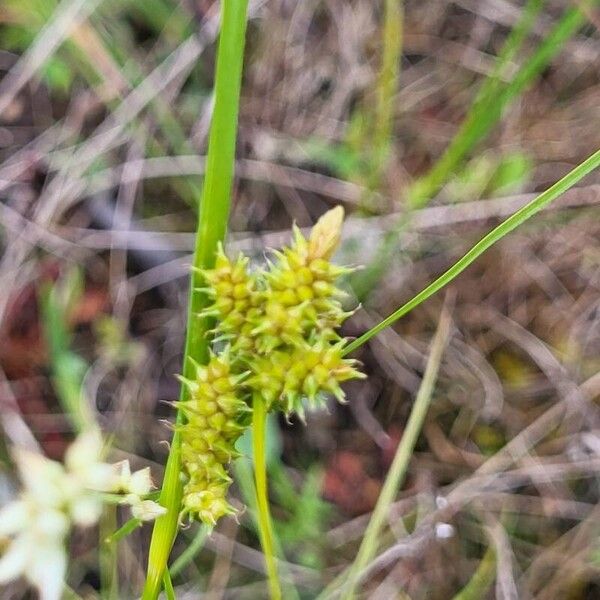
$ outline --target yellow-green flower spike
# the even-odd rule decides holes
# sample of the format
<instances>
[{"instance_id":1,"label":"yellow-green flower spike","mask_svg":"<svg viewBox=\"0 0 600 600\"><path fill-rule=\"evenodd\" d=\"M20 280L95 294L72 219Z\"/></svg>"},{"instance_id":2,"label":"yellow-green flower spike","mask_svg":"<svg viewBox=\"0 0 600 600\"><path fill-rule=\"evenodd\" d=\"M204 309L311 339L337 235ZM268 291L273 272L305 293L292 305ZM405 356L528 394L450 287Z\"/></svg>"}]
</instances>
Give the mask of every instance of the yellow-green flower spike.
<instances>
[{"instance_id":1,"label":"yellow-green flower spike","mask_svg":"<svg viewBox=\"0 0 600 600\"><path fill-rule=\"evenodd\" d=\"M295 326L292 339L282 339L281 343L293 343L299 341L314 329L325 331L330 335L349 315L343 311L339 298L344 294L335 286L335 282L341 275L351 272L351 269L334 265L328 260L335 250L339 242L343 217L343 208L337 207L322 216L314 227L308 241L297 227L293 228L293 242L291 246L275 253L276 260L265 276L268 283L265 312L267 319L270 312L281 312L281 308L289 313L288 327Z\"/></svg>"},{"instance_id":2,"label":"yellow-green flower spike","mask_svg":"<svg viewBox=\"0 0 600 600\"><path fill-rule=\"evenodd\" d=\"M271 409L275 408L289 414L296 412L302 417L304 413L303 400L307 399L310 407L315 408L322 405L325 395L330 394L334 396L342 403L345 399L345 395L339 384L347 380L366 377L356 367L358 361L342 358L343 342L332 344L324 339L311 346L305 343L287 352L279 350L256 360L254 373L245 383L263 396Z\"/></svg>"},{"instance_id":3,"label":"yellow-green flower spike","mask_svg":"<svg viewBox=\"0 0 600 600\"><path fill-rule=\"evenodd\" d=\"M254 339L252 333L262 313L263 294L258 288L258 276L251 273L248 268L249 259L240 254L234 263L224 253L223 246L219 245L214 269L200 271L207 285L204 289L212 301L210 305L203 311L202 315L217 318L217 326L214 331L219 339L231 340L236 350L249 351L254 350Z\"/></svg>"},{"instance_id":4,"label":"yellow-green flower spike","mask_svg":"<svg viewBox=\"0 0 600 600\"><path fill-rule=\"evenodd\" d=\"M242 255L232 262L219 246L214 269L202 271L210 304L202 314L216 318L213 343L227 341L228 347L218 355L212 354L206 366L196 365L196 376L190 380L181 379L189 389L190 401L180 404L187 421L180 429L182 441L182 461L188 480L184 489L183 512L212 526L220 517L235 512L226 499L231 481L226 468L236 454L235 443L249 422L251 399L255 394L261 395L270 409L304 417L305 400L310 408L322 405L326 395L333 395L342 403L345 395L339 384L349 379L365 377L358 371L356 361L343 358L343 342L336 330L351 313L344 312L340 300L342 293L336 286L336 279L352 270L334 265L329 261L339 243L344 212L340 206L320 217L307 240L295 226L292 245L274 253L276 258L264 271L250 272L248 259Z\"/></svg>"},{"instance_id":5,"label":"yellow-green flower spike","mask_svg":"<svg viewBox=\"0 0 600 600\"><path fill-rule=\"evenodd\" d=\"M189 389L190 400L179 404L187 419L186 423L180 426L182 461L188 480L184 487L183 513L195 516L208 525L213 526L220 517L235 512L225 499L231 480L226 471L227 464L238 455L235 449L235 443L245 428L245 418L250 410L247 404L240 398L241 390L240 384L245 375L232 374L230 354L228 350L218 356L212 354L207 365L196 365L196 377L192 380L181 379Z\"/></svg>"}]
</instances>

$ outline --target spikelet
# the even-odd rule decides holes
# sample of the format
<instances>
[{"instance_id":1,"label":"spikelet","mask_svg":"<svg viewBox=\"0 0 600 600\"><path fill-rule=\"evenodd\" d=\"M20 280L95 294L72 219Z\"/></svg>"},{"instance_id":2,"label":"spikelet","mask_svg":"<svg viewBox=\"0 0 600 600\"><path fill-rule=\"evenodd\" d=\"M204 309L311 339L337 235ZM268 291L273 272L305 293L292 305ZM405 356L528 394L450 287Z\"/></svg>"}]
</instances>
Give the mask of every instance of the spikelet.
<instances>
[{"instance_id":1,"label":"spikelet","mask_svg":"<svg viewBox=\"0 0 600 600\"><path fill-rule=\"evenodd\" d=\"M263 351L271 351L275 346L273 338L283 344L298 345L316 329L321 335L334 340L339 338L334 332L351 313L344 312L339 299L345 294L335 286L335 282L339 277L352 271L351 269L334 265L328 260L335 250L339 242L344 209L337 207L322 216L313 229L308 241L295 225L293 229L293 242L291 246L275 252L276 260L265 275L268 285L265 294L265 318L261 324L260 332L269 341ZM287 331L280 331L279 326L285 312L289 316L285 324Z\"/></svg>"},{"instance_id":2,"label":"spikelet","mask_svg":"<svg viewBox=\"0 0 600 600\"><path fill-rule=\"evenodd\" d=\"M249 259L240 254L234 263L226 256L221 243L219 243L214 269L200 271L206 282L206 287L202 288L207 294L211 301L210 305L200 315L217 318L217 324L214 330L217 339L230 341L235 352L254 352L255 337L252 333L263 314L264 304L263 292L259 288L259 275L250 273L248 267Z\"/></svg>"},{"instance_id":3,"label":"spikelet","mask_svg":"<svg viewBox=\"0 0 600 600\"><path fill-rule=\"evenodd\" d=\"M240 254L235 261L231 261L226 255L220 242L219 244L214 269L199 270L208 285L203 289L211 299L211 303L207 309L203 311L202 316L211 316L217 318L217 332L227 335L237 333L244 324L251 309L261 303L261 295L257 288L256 277L250 274L248 268L249 259Z\"/></svg>"},{"instance_id":4,"label":"spikelet","mask_svg":"<svg viewBox=\"0 0 600 600\"><path fill-rule=\"evenodd\" d=\"M256 360L252 374L246 383L262 395L271 410L280 410L288 416L296 412L304 421L304 410L303 399L307 400L310 408L317 408L323 405L327 395L333 395L341 402L345 402L345 395L339 383L352 379L366 377L357 368L357 361L343 358L342 353L344 341L332 344L325 340L321 340L311 346L307 342L295 348L291 352L275 351Z\"/></svg>"},{"instance_id":5,"label":"spikelet","mask_svg":"<svg viewBox=\"0 0 600 600\"><path fill-rule=\"evenodd\" d=\"M231 372L230 352L227 348L220 356L212 354L207 365L195 365L196 375L193 380L180 378L189 391L190 400L178 404L186 415L187 422L180 426L182 462L188 478L184 488L183 503L183 513L194 516L212 527L220 517L235 512L225 499L231 480L226 469L227 464L238 455L235 449L235 443L247 425L247 418L250 408L240 397L242 390L240 384L246 374L236 375Z\"/></svg>"}]
</instances>

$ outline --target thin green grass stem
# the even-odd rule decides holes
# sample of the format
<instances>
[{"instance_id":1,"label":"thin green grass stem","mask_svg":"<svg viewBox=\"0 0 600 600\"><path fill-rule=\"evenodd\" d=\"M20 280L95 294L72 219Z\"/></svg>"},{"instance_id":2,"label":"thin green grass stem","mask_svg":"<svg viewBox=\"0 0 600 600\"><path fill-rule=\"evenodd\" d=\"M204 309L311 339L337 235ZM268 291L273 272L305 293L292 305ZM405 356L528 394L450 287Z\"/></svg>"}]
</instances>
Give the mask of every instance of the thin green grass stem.
<instances>
[{"instance_id":1,"label":"thin green grass stem","mask_svg":"<svg viewBox=\"0 0 600 600\"><path fill-rule=\"evenodd\" d=\"M133 518L128 520L125 524L111 534L105 536L103 542L110 545L117 543L128 536L132 533L137 529L142 526L143 522L141 519Z\"/></svg>"},{"instance_id":2,"label":"thin green grass stem","mask_svg":"<svg viewBox=\"0 0 600 600\"><path fill-rule=\"evenodd\" d=\"M266 455L266 430L267 410L265 401L259 394L255 394L253 400L252 440L253 450L256 496L260 539L265 559L270 594L271 600L280 600L282 597L274 551L274 535L268 500Z\"/></svg>"},{"instance_id":3,"label":"thin green grass stem","mask_svg":"<svg viewBox=\"0 0 600 600\"><path fill-rule=\"evenodd\" d=\"M445 309L442 313L437 330L431 345L431 350L422 381L420 386L405 429L366 530L354 562L345 581L340 583L345 588L341 596L346 600L354 598L360 580L360 575L378 551L382 532L390 507L405 479L411 457L429 408L443 353L449 336L451 321L449 311Z\"/></svg>"},{"instance_id":4,"label":"thin green grass stem","mask_svg":"<svg viewBox=\"0 0 600 600\"><path fill-rule=\"evenodd\" d=\"M261 526L257 504L257 498L253 465L253 461L248 457L243 457L236 461L234 466L235 480L240 490L242 496L242 500L246 507L247 513L254 523L257 532L260 532ZM282 592L286 600L299 600L299 595L294 585L292 575L289 571L289 565L285 562L280 562L278 566L280 575L280 580L283 588ZM273 547L276 557L284 557L283 547L276 533L275 527L273 527ZM265 449L267 453L267 476L273 475L274 466L268 458L269 418L274 418L273 414L267 416L267 430L266 434L267 438Z\"/></svg>"},{"instance_id":5,"label":"thin green grass stem","mask_svg":"<svg viewBox=\"0 0 600 600\"><path fill-rule=\"evenodd\" d=\"M516 212L487 234L462 257L440 276L419 293L382 321L346 346L344 354L351 353L376 335L425 301L451 282L489 248L572 187L584 177L600 166L600 150L598 150L551 187Z\"/></svg>"},{"instance_id":6,"label":"thin green grass stem","mask_svg":"<svg viewBox=\"0 0 600 600\"><path fill-rule=\"evenodd\" d=\"M209 141L205 179L200 207L193 263L196 269L213 267L218 242L224 239L229 215L234 164L237 127L246 24L247 0L232 0L222 3L221 30L218 48L215 81L215 103ZM147 577L142 596L142 600L157 600L169 556L176 535L182 495L180 438L176 428L172 441L159 501L167 510L167 514L158 518L155 523L150 545ZM183 370L183 375L189 378L194 376L191 359L204 364L208 357L208 343L206 337L210 324L208 320L199 318L198 314L207 303L207 298L199 289L202 284L198 270L192 270ZM187 388L182 386L180 400L187 401ZM183 423L183 414L178 410L176 425Z\"/></svg>"},{"instance_id":7,"label":"thin green grass stem","mask_svg":"<svg viewBox=\"0 0 600 600\"><path fill-rule=\"evenodd\" d=\"M164 573L163 578L163 585L165 593L166 600L176 600L176 596L171 577L169 569L167 568Z\"/></svg>"},{"instance_id":8,"label":"thin green grass stem","mask_svg":"<svg viewBox=\"0 0 600 600\"><path fill-rule=\"evenodd\" d=\"M119 600L118 554L117 549L117 545L112 541L112 537L106 535L106 532L115 530L117 523L117 507L113 505L108 505L104 509L99 525L99 536L100 540L99 555L100 579L101 583L100 590L100 595L103 600ZM102 541L109 542L103 544Z\"/></svg>"},{"instance_id":9,"label":"thin green grass stem","mask_svg":"<svg viewBox=\"0 0 600 600\"><path fill-rule=\"evenodd\" d=\"M367 187L371 190L377 189L381 185L383 176L389 159L392 142L393 121L395 105L394 101L398 88L399 81L403 40L403 11L402 0L385 0L382 28L382 58L377 80L376 94L374 106L372 139L368 140L368 147L371 155L369 161L373 168L368 168Z\"/></svg>"},{"instance_id":10,"label":"thin green grass stem","mask_svg":"<svg viewBox=\"0 0 600 600\"><path fill-rule=\"evenodd\" d=\"M83 385L83 380L89 365L77 354L70 349L71 339L71 332L68 326L68 318L65 307L61 305L57 284L44 286L39 296L39 300L43 318L41 322L43 327L44 336L48 349L53 384L59 401L75 432L79 433L93 429L97 427L95 417L85 396Z\"/></svg>"}]
</instances>

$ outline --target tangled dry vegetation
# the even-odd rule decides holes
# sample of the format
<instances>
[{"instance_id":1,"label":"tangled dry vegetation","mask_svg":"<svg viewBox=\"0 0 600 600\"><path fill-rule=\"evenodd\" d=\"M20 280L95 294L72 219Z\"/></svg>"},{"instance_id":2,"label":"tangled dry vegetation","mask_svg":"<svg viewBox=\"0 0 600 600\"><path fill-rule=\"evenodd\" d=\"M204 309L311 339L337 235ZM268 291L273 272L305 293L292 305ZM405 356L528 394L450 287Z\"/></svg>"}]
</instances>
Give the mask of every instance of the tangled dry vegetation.
<instances>
[{"instance_id":1,"label":"tangled dry vegetation","mask_svg":"<svg viewBox=\"0 0 600 600\"><path fill-rule=\"evenodd\" d=\"M600 490L600 248L600 175L596 172L523 229L505 239L438 296L371 341L357 354L369 378L346 385L347 405L307 415L307 427L281 419L270 422L271 495L276 532L285 553L281 576L294 582L302 598L312 598L353 560L421 381L431 342L445 302L452 320L431 407L404 486L391 509L377 556L363 575L365 599L426 598L496 598L583 599L600 595L599 500ZM155 14L125 0L106 2L88 17L91 6L74 0L58 4L47 29L34 31L27 49L0 51L0 219L3 255L0 261L1 372L2 496L9 496L13 485L6 446L13 443L61 458L73 430L60 399L67 395L64 369L84 386L86 401L113 443L114 460L129 459L136 469L148 466L160 483L171 427L185 325L186 279L193 242L193 199L199 186L211 109L211 87L217 19L215 3L155 1ZM405 2L402 71L394 102L391 153L375 179L369 157L376 149L370 131L380 53L381 4L364 0L260 0L251 4L241 109L236 186L228 247L257 257L286 239L291 221L306 229L329 207L342 203L348 214L339 262L372 265L380 238L391 230L397 236L375 285L358 295L363 307L345 323L344 335L357 336L426 285L502 217L557 179L599 147L600 99L598 13L571 39L430 205L414 210L398 229L395 218L406 214L404 190L444 151L523 6L513 1ZM179 598L193 598L203 589L213 598L264 598L264 568L248 498L248 461L240 459L232 491L239 520L224 519L210 536L194 525L176 542L174 557L197 544L193 561L176 563L172 573ZM112 572L119 571L119 598L133 597L143 585L149 530L140 528L117 544L97 544L98 532L87 532L72 539L69 585L83 598L111 592ZM529 51L546 35L568 3L550 2L537 20L525 48ZM47 288L52 288L64 335L55 337L41 315ZM52 48L74 75L67 87L57 84L45 61ZM0 32L6 33L26 12L11 1L0 7ZM99 524L102 540L128 518L118 513ZM7 598L24 597L20 583L1 593ZM60 366L75 356L81 370Z\"/></svg>"}]
</instances>

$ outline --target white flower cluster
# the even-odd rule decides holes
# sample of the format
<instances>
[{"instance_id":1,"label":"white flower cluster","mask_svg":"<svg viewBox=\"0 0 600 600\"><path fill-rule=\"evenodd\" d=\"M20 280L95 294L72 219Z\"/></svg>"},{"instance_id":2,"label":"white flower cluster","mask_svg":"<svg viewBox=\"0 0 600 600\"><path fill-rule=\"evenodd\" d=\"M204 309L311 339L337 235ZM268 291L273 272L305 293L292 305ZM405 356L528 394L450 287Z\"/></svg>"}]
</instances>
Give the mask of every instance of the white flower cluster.
<instances>
[{"instance_id":1,"label":"white flower cluster","mask_svg":"<svg viewBox=\"0 0 600 600\"><path fill-rule=\"evenodd\" d=\"M142 499L151 491L152 483L148 467L132 474L127 460L113 465L103 462L101 456L103 445L100 433L96 429L80 435L67 450L64 465L38 454L20 450L14 453L23 487L18 499L4 506L0 511L0 539L7 541L6 550L0 561L0 586L22 576L39 590L41 600L59 600L62 594L67 563L65 542L72 525L85 527L94 525L100 517L104 503L110 500L130 506L134 517L143 520L150 520L164 513L165 509L153 501Z\"/></svg>"}]
</instances>

